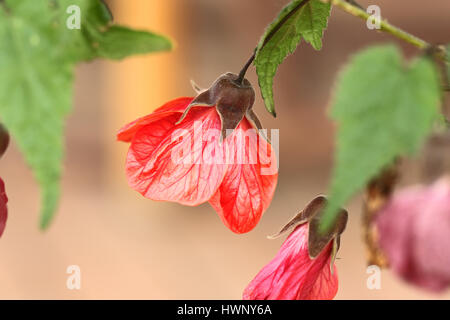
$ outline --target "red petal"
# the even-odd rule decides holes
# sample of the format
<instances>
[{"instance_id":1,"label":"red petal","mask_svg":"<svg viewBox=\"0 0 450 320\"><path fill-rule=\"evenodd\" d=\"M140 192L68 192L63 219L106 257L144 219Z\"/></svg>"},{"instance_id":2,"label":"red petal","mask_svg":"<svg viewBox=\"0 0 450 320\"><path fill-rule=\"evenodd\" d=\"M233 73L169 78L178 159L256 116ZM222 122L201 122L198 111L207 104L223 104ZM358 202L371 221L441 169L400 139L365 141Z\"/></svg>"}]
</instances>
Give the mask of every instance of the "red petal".
<instances>
[{"instance_id":1,"label":"red petal","mask_svg":"<svg viewBox=\"0 0 450 320\"><path fill-rule=\"evenodd\" d=\"M6 205L8 200L7 196L5 192L5 188L3 180L0 177L0 237L1 237L4 231L6 223L7 217L7 205Z\"/></svg>"},{"instance_id":2,"label":"red petal","mask_svg":"<svg viewBox=\"0 0 450 320\"><path fill-rule=\"evenodd\" d=\"M215 108L194 107L182 123L175 125L179 118L179 114L173 114L148 124L137 131L132 141L127 158L126 170L130 186L149 199L171 201L193 206L205 202L215 193L223 178L227 165L214 162L207 153L207 149L221 150L219 143L221 121ZM203 141L205 136L212 131L216 133L216 137L210 141Z\"/></svg>"},{"instance_id":3,"label":"red petal","mask_svg":"<svg viewBox=\"0 0 450 320\"><path fill-rule=\"evenodd\" d=\"M227 156L229 165L226 174L220 187L210 200L210 204L218 213L225 225L235 233L243 233L248 232L256 226L260 219L263 213L268 207L272 199L275 189L278 177L275 153L271 146L261 137L257 134L248 121L244 118L238 127L231 135L226 138L225 142L228 149ZM248 136L248 143L244 143L242 138Z\"/></svg>"},{"instance_id":4,"label":"red petal","mask_svg":"<svg viewBox=\"0 0 450 320\"><path fill-rule=\"evenodd\" d=\"M144 126L170 115L174 113L183 113L184 111L194 98L191 97L182 97L167 103L150 114L146 116L140 118L126 125L120 129L117 135L117 140L125 142L130 142L138 130Z\"/></svg>"},{"instance_id":5,"label":"red petal","mask_svg":"<svg viewBox=\"0 0 450 320\"><path fill-rule=\"evenodd\" d=\"M335 266L333 276L330 269L332 242L322 251L318 257L313 260L310 259L307 246L308 238L308 224L307 223L297 227L288 237L273 260L263 268L244 290L243 299L262 300L308 300L331 299L337 294L338 284L337 274Z\"/></svg>"},{"instance_id":6,"label":"red petal","mask_svg":"<svg viewBox=\"0 0 450 320\"><path fill-rule=\"evenodd\" d=\"M331 260L331 256L327 259L325 265L319 272L312 288L310 292L303 290L301 294L296 298L299 300L332 300L336 296L338 289L338 280L337 269L335 265L333 265L333 273L331 273L331 267L330 269Z\"/></svg>"}]
</instances>

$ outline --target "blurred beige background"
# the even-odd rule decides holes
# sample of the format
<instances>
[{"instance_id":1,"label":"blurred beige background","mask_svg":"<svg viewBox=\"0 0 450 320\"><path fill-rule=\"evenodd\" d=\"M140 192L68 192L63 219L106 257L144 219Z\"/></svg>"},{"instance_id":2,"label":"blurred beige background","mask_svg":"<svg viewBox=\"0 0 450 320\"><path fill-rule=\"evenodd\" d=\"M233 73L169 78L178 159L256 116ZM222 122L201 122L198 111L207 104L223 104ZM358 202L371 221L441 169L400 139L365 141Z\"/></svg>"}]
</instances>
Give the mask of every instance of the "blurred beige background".
<instances>
[{"instance_id":1,"label":"blurred beige background","mask_svg":"<svg viewBox=\"0 0 450 320\"><path fill-rule=\"evenodd\" d=\"M225 228L212 208L207 204L194 208L148 200L128 188L124 173L124 164L127 146L115 141L115 133L124 124L151 111L170 99L194 94L189 83L190 78L206 88L219 75L227 71L237 72L250 55L264 29L288 0L109 0L117 22L170 35L178 44L173 52L128 59L119 63L99 61L78 66L75 90L74 110L67 123L67 139L63 193L58 214L47 232L38 231L39 192L37 185L14 144L1 162L0 175L5 179L9 199L9 218L6 231L0 242L0 298L121 299L240 299L243 289L255 275L276 253L283 239L268 241L265 236L275 232L317 194L325 192L331 170L333 143L333 126L326 114L336 73L351 54L371 43L396 42L391 36L367 30L365 22L334 9L325 35L323 51L317 52L303 43L297 52L280 67L275 84L275 96L278 118L273 120L265 111L259 95L254 108L267 128L280 128L280 173L278 187L271 206L255 230L245 235L235 235ZM337 299L407 299L450 298L450 294L436 295L422 292L399 281L388 271L382 271L382 290L368 290L364 251L360 238L360 196L348 205L351 217L342 240L337 264L340 284ZM393 23L431 42L450 42L450 2L446 0L421 1L417 0L378 1L361 1L361 5L379 4L383 15ZM81 290L67 290L66 285L68 265L80 265L82 281ZM416 53L416 49L402 44L407 56ZM247 77L254 84L258 84L252 67Z\"/></svg>"}]
</instances>

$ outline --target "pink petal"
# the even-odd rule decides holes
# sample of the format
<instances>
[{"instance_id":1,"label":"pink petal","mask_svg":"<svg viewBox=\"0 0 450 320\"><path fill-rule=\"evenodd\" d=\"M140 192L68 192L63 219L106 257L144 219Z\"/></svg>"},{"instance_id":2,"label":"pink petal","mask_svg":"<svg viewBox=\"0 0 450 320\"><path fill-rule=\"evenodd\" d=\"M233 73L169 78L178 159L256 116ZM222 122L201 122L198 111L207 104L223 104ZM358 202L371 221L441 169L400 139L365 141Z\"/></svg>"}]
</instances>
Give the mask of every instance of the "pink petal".
<instances>
[{"instance_id":1,"label":"pink petal","mask_svg":"<svg viewBox=\"0 0 450 320\"><path fill-rule=\"evenodd\" d=\"M210 200L210 204L218 213L225 225L235 233L244 233L253 229L259 221L263 213L269 206L273 196L277 182L278 175L277 170L275 152L267 142L257 134L248 121L244 118L234 132L225 139L227 158L229 165L221 186ZM244 143L244 139L249 142ZM271 171L268 167L272 167ZM244 137L247 136L248 140Z\"/></svg>"},{"instance_id":2,"label":"pink petal","mask_svg":"<svg viewBox=\"0 0 450 320\"><path fill-rule=\"evenodd\" d=\"M190 97L183 97L169 102L157 109L149 115L142 117L126 125L120 129L117 135L117 140L125 142L130 142L138 130L144 126L161 119L174 113L178 114L181 113L181 115L194 98Z\"/></svg>"},{"instance_id":3,"label":"pink petal","mask_svg":"<svg viewBox=\"0 0 450 320\"><path fill-rule=\"evenodd\" d=\"M395 271L405 275L410 272L410 260L411 256L407 253L413 241L413 232L414 220L417 212L415 207L417 203L423 202L427 196L423 191L425 190L420 187L405 189L399 197L395 196L384 208L377 216L377 225L380 235L380 245L384 252L388 255L390 264Z\"/></svg>"},{"instance_id":4,"label":"pink petal","mask_svg":"<svg viewBox=\"0 0 450 320\"><path fill-rule=\"evenodd\" d=\"M427 206L423 208L422 214L418 215L415 222L416 228L414 259L417 265L415 268L422 271L420 280L424 285L432 290L440 291L450 286L450 272L449 268L450 262L450 251L447 247L450 242L450 182L443 179L431 187L428 192L428 198L429 202Z\"/></svg>"},{"instance_id":5,"label":"pink petal","mask_svg":"<svg viewBox=\"0 0 450 320\"><path fill-rule=\"evenodd\" d=\"M308 222L297 227L288 237L273 260L263 268L251 282L244 291L243 296L244 299L265 300L332 299L337 292L338 287L337 272L331 273L330 269L332 242L322 251L318 257L312 260L309 256L307 247L308 237Z\"/></svg>"},{"instance_id":6,"label":"pink petal","mask_svg":"<svg viewBox=\"0 0 450 320\"><path fill-rule=\"evenodd\" d=\"M194 107L180 124L175 125L180 116L178 113L170 115L146 125L138 130L132 140L127 158L126 169L129 185L146 197L155 200L171 201L193 206L206 202L216 191L222 181L226 168L224 161L215 161L207 151L211 149L216 150L222 150L219 144L221 122L215 108ZM212 132L217 134L209 140L203 140Z\"/></svg>"},{"instance_id":7,"label":"pink petal","mask_svg":"<svg viewBox=\"0 0 450 320\"><path fill-rule=\"evenodd\" d=\"M446 246L450 243L450 181L444 178L429 187L419 186L406 188L396 193L390 201L377 216L377 223L380 246L387 256L392 270L403 279L410 283L429 290L439 292L450 286L450 252Z\"/></svg>"},{"instance_id":8,"label":"pink petal","mask_svg":"<svg viewBox=\"0 0 450 320\"><path fill-rule=\"evenodd\" d=\"M331 261L331 255L326 262L325 267L322 268L317 277L317 279L312 288L311 292L306 294L306 290L303 290L304 295L300 295L297 299L313 300L332 300L336 296L338 289L338 278L337 269L335 265L333 265L333 273L331 273L331 267L330 269Z\"/></svg>"}]
</instances>

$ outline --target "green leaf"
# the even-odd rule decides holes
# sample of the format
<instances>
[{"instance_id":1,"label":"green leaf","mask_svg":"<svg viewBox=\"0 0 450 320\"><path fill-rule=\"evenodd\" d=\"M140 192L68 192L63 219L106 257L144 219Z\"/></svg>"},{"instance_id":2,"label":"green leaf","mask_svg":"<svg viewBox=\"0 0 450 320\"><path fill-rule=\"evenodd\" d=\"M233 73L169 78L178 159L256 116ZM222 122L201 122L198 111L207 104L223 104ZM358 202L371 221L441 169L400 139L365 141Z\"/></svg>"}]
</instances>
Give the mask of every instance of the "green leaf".
<instances>
[{"instance_id":1,"label":"green leaf","mask_svg":"<svg viewBox=\"0 0 450 320\"><path fill-rule=\"evenodd\" d=\"M172 44L167 38L153 33L141 31L137 31L121 26L112 26L99 37L96 52L99 57L111 59L122 59L130 55L142 54L155 51L163 51L172 49Z\"/></svg>"},{"instance_id":2,"label":"green leaf","mask_svg":"<svg viewBox=\"0 0 450 320\"><path fill-rule=\"evenodd\" d=\"M65 28L62 37L72 39L70 46L71 46L69 55L74 56L75 62L90 60L97 58L104 58L118 60L125 58L130 55L143 54L160 51L167 51L172 49L172 43L168 38L148 31L135 30L122 26L112 24L112 18L109 11L102 2L89 0L77 0L82 12L82 28L72 30ZM61 0L61 8L66 8L75 2L72 0ZM67 18L67 14L63 14L60 24L64 25Z\"/></svg>"},{"instance_id":3,"label":"green leaf","mask_svg":"<svg viewBox=\"0 0 450 320\"><path fill-rule=\"evenodd\" d=\"M76 63L99 57L121 59L129 55L171 49L170 41L163 37L149 32L136 31L120 26L112 25L111 16L106 6L100 0L6 0L0 4L0 120L7 128L17 143L29 166L33 169L35 176L42 188L42 204L40 224L43 229L48 226L58 205L60 190L61 163L63 158L63 138L64 120L71 108L72 98L73 73ZM70 15L66 9L71 5L78 5L81 13L81 29L72 29L66 28L66 21Z\"/></svg>"},{"instance_id":4,"label":"green leaf","mask_svg":"<svg viewBox=\"0 0 450 320\"><path fill-rule=\"evenodd\" d=\"M313 46L317 51L322 48L322 40L323 33L326 28L331 9L331 5L318 0L313 0L306 2L303 0L294 0L280 12L279 16L269 25L259 43L256 53L255 64L262 95L266 105L266 109L275 116L275 111L273 95L273 79L279 66L287 56L294 52L302 38Z\"/></svg>"},{"instance_id":5,"label":"green leaf","mask_svg":"<svg viewBox=\"0 0 450 320\"><path fill-rule=\"evenodd\" d=\"M429 133L435 120L438 120L441 94L439 76L432 61L426 57L417 58L407 65L403 62L401 54L395 46L383 46L370 48L356 55L340 75L331 115L337 121L337 149L334 172L331 185L329 204L324 213L323 228L328 228L332 223L339 208L345 205L349 198L362 188L385 167L391 164L399 156L413 154L418 150Z\"/></svg>"}]
</instances>

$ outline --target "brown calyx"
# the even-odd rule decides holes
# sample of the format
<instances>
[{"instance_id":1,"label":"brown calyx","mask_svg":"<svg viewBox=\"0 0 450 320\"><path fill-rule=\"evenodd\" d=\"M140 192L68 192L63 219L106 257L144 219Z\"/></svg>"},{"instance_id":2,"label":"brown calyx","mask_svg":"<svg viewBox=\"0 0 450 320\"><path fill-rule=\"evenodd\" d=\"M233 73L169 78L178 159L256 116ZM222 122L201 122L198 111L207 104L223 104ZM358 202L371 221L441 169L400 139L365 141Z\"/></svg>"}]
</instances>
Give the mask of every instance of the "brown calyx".
<instances>
[{"instance_id":1,"label":"brown calyx","mask_svg":"<svg viewBox=\"0 0 450 320\"><path fill-rule=\"evenodd\" d=\"M246 78L239 82L239 76L232 73L226 73L216 79L209 89L203 90L199 89L195 84L194 89L199 93L190 104L177 123L180 123L186 116L191 108L195 106L211 107L215 106L221 120L221 138L225 139L228 134L237 127L245 116L257 129L262 129L261 123L252 109L255 99L255 91L250 83Z\"/></svg>"}]
</instances>

